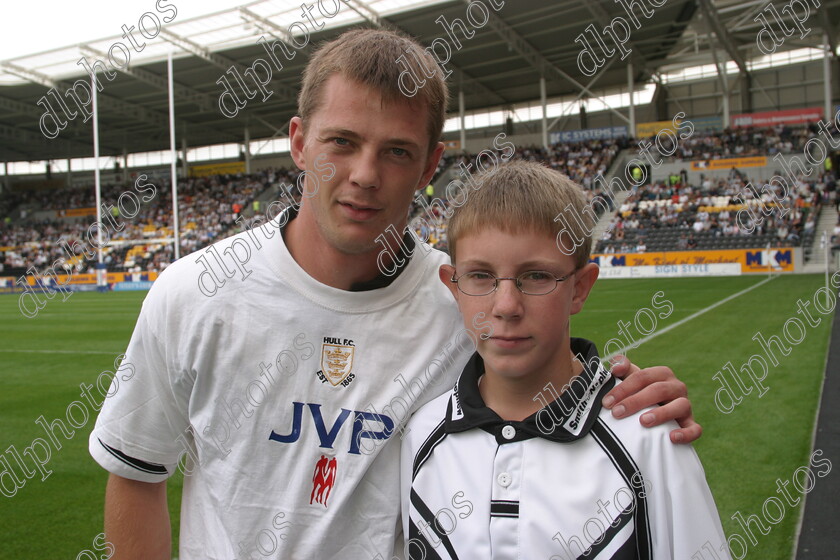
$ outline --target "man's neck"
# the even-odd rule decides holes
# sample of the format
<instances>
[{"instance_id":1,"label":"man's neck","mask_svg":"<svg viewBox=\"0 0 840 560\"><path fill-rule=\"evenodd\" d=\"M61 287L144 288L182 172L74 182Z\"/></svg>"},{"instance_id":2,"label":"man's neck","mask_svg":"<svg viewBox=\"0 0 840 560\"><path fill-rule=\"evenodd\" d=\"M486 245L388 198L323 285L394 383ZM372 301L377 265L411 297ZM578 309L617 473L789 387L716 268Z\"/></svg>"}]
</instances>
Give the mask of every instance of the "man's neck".
<instances>
[{"instance_id":1,"label":"man's neck","mask_svg":"<svg viewBox=\"0 0 840 560\"><path fill-rule=\"evenodd\" d=\"M286 225L284 232L284 241L292 257L304 271L317 281L335 288L345 290L354 290L356 286L369 284L383 274L379 269L378 256L382 250L375 248L369 252L357 254L347 254L336 249L323 239L312 214L302 208L297 217ZM389 252L385 258L389 259L383 264L391 265ZM404 231L404 226L397 231Z\"/></svg>"}]
</instances>

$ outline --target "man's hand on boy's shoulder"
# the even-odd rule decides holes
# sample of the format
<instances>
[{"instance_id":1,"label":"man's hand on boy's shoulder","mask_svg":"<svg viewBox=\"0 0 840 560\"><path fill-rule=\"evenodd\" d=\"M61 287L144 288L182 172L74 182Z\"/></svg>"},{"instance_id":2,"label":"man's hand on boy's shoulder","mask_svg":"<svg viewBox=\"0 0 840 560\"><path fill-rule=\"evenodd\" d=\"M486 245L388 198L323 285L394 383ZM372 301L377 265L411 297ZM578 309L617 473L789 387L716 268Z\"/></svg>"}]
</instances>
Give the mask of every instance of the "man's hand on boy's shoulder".
<instances>
[{"instance_id":1,"label":"man's hand on boy's shoulder","mask_svg":"<svg viewBox=\"0 0 840 560\"><path fill-rule=\"evenodd\" d=\"M673 443L689 443L699 438L702 433L702 428L694 419L685 383L679 380L671 369L665 366L659 366L642 369L634 365L625 356L617 356L612 359L611 373L617 377L622 378L623 382L614 387L604 398L602 402L605 408L611 409L614 417L623 418L631 415L645 408L657 405L662 405L655 409L647 412L640 417L641 424L647 427L659 425L670 420L675 420L681 427L670 432L670 438Z\"/></svg>"}]
</instances>

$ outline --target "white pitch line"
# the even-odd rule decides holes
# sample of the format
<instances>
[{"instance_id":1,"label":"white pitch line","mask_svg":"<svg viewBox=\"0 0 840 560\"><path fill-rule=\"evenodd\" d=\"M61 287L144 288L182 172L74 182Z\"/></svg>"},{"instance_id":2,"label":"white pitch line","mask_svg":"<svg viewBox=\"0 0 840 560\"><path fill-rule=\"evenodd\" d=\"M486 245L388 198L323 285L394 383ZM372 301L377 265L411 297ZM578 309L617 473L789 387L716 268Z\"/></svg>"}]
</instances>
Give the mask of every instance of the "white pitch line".
<instances>
[{"instance_id":1,"label":"white pitch line","mask_svg":"<svg viewBox=\"0 0 840 560\"><path fill-rule=\"evenodd\" d=\"M47 354L85 354L108 355L118 355L119 352L90 351L82 350L44 350L22 349L0 349L0 353L24 353Z\"/></svg>"},{"instance_id":2,"label":"white pitch line","mask_svg":"<svg viewBox=\"0 0 840 560\"><path fill-rule=\"evenodd\" d=\"M762 281L739 292L729 296L713 304L658 331L639 339L635 345L628 345L601 359L605 361L619 354L623 354L627 350L631 348L635 348L652 339L688 322L693 319L710 311L770 281L776 277L767 277Z\"/></svg>"},{"instance_id":3,"label":"white pitch line","mask_svg":"<svg viewBox=\"0 0 840 560\"><path fill-rule=\"evenodd\" d=\"M766 278L758 283L735 294L729 296L697 312L650 335L644 337L638 340L637 345L638 346L687 322L717 307L770 281L773 278ZM44 350L22 349L0 349L0 353L24 353L47 354L84 354L107 355L116 355L120 352L87 351L83 350ZM607 360L616 355L623 353L628 349L634 346L628 345L611 354L608 355L602 359Z\"/></svg>"}]
</instances>

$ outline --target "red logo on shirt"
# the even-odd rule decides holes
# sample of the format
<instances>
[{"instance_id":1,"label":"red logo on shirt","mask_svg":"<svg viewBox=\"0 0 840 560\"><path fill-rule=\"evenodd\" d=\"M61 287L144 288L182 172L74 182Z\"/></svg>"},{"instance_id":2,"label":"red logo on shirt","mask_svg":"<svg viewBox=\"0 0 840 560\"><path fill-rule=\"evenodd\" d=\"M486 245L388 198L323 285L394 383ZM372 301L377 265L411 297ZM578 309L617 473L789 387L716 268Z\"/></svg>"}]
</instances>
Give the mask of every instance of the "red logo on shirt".
<instances>
[{"instance_id":1,"label":"red logo on shirt","mask_svg":"<svg viewBox=\"0 0 840 560\"><path fill-rule=\"evenodd\" d=\"M314 501L322 504L327 508L327 500L335 481L337 466L337 461L334 457L328 460L326 456L322 455L316 464L313 476L313 489L310 498L310 504Z\"/></svg>"}]
</instances>

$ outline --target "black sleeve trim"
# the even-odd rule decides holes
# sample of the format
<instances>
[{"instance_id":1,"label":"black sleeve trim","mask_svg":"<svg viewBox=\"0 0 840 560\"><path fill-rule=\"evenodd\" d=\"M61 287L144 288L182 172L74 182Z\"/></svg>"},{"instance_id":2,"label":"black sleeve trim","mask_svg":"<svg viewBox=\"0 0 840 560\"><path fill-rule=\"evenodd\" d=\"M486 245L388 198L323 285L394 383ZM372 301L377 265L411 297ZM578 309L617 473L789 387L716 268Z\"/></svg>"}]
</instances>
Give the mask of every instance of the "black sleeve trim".
<instances>
[{"instance_id":1,"label":"black sleeve trim","mask_svg":"<svg viewBox=\"0 0 840 560\"><path fill-rule=\"evenodd\" d=\"M458 556L450 540L448 535L439 525L435 516L419 496L412 487L410 498L411 505L415 508L421 519L427 520L428 526L433 531L449 554L452 560L458 560Z\"/></svg>"},{"instance_id":2,"label":"black sleeve trim","mask_svg":"<svg viewBox=\"0 0 840 560\"><path fill-rule=\"evenodd\" d=\"M610 525L605 532L600 538L598 543L593 545L578 558L578 560L591 558L595 558L609 546L620 531L633 520L633 515L635 508L635 504L630 504ZM638 545L635 531L610 558L613 560L634 560L638 559L637 552Z\"/></svg>"},{"instance_id":3,"label":"black sleeve trim","mask_svg":"<svg viewBox=\"0 0 840 560\"><path fill-rule=\"evenodd\" d=\"M407 549L408 553L408 560L442 560L435 547L431 545L422 533L418 529L413 520L409 520L409 537ZM411 549L413 544L420 549L419 554Z\"/></svg>"},{"instance_id":4,"label":"black sleeve trim","mask_svg":"<svg viewBox=\"0 0 840 560\"><path fill-rule=\"evenodd\" d=\"M167 476L168 472L165 466L158 464L150 463L131 457L120 451L106 444L100 439L98 440L105 450L109 452L113 456L122 462L131 467L142 472Z\"/></svg>"},{"instance_id":5,"label":"black sleeve trim","mask_svg":"<svg viewBox=\"0 0 840 560\"><path fill-rule=\"evenodd\" d=\"M653 560L653 542L648 514L648 507L644 485L639 468L618 437L612 432L604 421L599 418L593 426L591 433L596 441L607 454L627 484L628 489L632 489L635 499L634 521L638 556L641 560ZM642 482L642 488L638 488L638 482Z\"/></svg>"},{"instance_id":6,"label":"black sleeve trim","mask_svg":"<svg viewBox=\"0 0 840 560\"><path fill-rule=\"evenodd\" d=\"M427 438L416 454L414 458L412 474L412 482L417 476L420 469L429 458L432 452L437 445L441 443L446 436L445 421L441 421L435 429Z\"/></svg>"}]
</instances>

